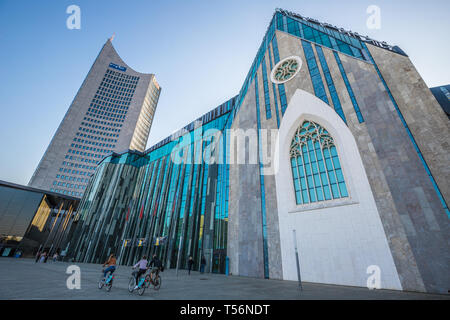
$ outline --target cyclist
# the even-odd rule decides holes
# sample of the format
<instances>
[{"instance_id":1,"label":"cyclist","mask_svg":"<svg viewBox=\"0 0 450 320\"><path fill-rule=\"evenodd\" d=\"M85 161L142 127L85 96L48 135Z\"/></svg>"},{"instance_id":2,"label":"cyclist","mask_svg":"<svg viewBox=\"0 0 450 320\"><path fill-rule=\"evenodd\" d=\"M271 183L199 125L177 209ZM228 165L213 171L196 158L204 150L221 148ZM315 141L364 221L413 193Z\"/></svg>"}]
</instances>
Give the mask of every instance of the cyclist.
<instances>
[{"instance_id":1,"label":"cyclist","mask_svg":"<svg viewBox=\"0 0 450 320\"><path fill-rule=\"evenodd\" d=\"M139 269L136 274L135 277L136 284L135 289L135 290L138 289L138 284L140 276L146 273L147 269L147 263L148 265L147 257L144 255L141 260L136 263L133 267L134 268L138 268L139 266Z\"/></svg>"},{"instance_id":2,"label":"cyclist","mask_svg":"<svg viewBox=\"0 0 450 320\"><path fill-rule=\"evenodd\" d=\"M162 263L159 259L156 254L154 254L152 259L149 264L149 267L153 267L150 273L150 278L153 283L153 279L157 277L162 267ZM155 275L153 278L153 274L155 274Z\"/></svg>"},{"instance_id":3,"label":"cyclist","mask_svg":"<svg viewBox=\"0 0 450 320\"><path fill-rule=\"evenodd\" d=\"M112 252L109 257L107 261L103 264L103 267L108 266L104 271L104 278L106 278L107 273L110 272L110 274L113 274L116 268L116 258L114 254Z\"/></svg>"}]
</instances>

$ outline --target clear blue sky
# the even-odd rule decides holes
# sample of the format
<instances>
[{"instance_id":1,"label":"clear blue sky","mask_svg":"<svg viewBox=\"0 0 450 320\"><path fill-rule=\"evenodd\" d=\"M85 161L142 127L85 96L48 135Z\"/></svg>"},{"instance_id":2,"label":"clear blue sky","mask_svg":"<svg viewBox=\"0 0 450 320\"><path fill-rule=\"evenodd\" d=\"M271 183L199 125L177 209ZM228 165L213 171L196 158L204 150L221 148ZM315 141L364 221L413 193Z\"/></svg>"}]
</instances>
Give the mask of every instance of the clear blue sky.
<instances>
[{"instance_id":1,"label":"clear blue sky","mask_svg":"<svg viewBox=\"0 0 450 320\"><path fill-rule=\"evenodd\" d=\"M115 33L114 46L127 64L139 72L155 73L162 90L147 148L206 112L238 93L266 30L275 8L279 7L400 46L408 54L429 87L450 83L450 68L448 32L450 28L450 0L417 1L413 0L348 0L305 1L295 0L236 0L132 1L42 0L38 1L0 0L0 59L2 63L0 81L0 151L0 179L26 185L99 51L108 37ZM81 9L81 30L66 29L66 7L76 3ZM374 4L381 8L381 30L370 30L366 28L367 7Z\"/></svg>"}]
</instances>

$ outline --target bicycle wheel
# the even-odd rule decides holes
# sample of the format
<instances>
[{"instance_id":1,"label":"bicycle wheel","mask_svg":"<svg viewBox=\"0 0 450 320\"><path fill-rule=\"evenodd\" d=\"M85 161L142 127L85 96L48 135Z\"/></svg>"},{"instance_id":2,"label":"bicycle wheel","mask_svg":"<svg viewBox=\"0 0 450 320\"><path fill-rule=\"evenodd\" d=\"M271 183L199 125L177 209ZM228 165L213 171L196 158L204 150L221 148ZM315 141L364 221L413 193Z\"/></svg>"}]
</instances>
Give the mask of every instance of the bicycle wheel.
<instances>
[{"instance_id":1,"label":"bicycle wheel","mask_svg":"<svg viewBox=\"0 0 450 320\"><path fill-rule=\"evenodd\" d=\"M161 286L161 282L162 282L161 278L158 274L153 281L154 289L155 290L159 290Z\"/></svg>"},{"instance_id":2,"label":"bicycle wheel","mask_svg":"<svg viewBox=\"0 0 450 320\"><path fill-rule=\"evenodd\" d=\"M146 287L145 288L145 284L143 284L137 289L138 291L138 293L141 297L145 291Z\"/></svg>"},{"instance_id":3,"label":"bicycle wheel","mask_svg":"<svg viewBox=\"0 0 450 320\"><path fill-rule=\"evenodd\" d=\"M131 277L130 278L128 286L128 290L131 294L134 290L135 284L135 279L133 276Z\"/></svg>"},{"instance_id":4,"label":"bicycle wheel","mask_svg":"<svg viewBox=\"0 0 450 320\"><path fill-rule=\"evenodd\" d=\"M144 284L142 285L144 285L146 289L150 286L151 281L150 279L150 275L146 275Z\"/></svg>"},{"instance_id":5,"label":"bicycle wheel","mask_svg":"<svg viewBox=\"0 0 450 320\"><path fill-rule=\"evenodd\" d=\"M110 292L112 287L113 282L112 278L108 284L107 283L106 289L109 293Z\"/></svg>"},{"instance_id":6,"label":"bicycle wheel","mask_svg":"<svg viewBox=\"0 0 450 320\"><path fill-rule=\"evenodd\" d=\"M104 285L104 278L103 277L101 278L100 279L98 283L98 289L102 289Z\"/></svg>"}]
</instances>

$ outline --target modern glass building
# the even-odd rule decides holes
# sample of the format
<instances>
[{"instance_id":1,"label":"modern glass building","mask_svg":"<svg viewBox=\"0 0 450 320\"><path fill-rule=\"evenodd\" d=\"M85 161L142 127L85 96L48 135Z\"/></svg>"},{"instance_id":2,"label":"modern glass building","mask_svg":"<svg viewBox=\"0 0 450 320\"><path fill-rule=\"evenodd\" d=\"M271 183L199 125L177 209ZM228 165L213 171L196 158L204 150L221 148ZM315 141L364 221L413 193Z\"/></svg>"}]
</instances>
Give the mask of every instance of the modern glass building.
<instances>
[{"instance_id":1,"label":"modern glass building","mask_svg":"<svg viewBox=\"0 0 450 320\"><path fill-rule=\"evenodd\" d=\"M109 156L102 161L92 178L78 212L80 223L70 247L69 254L79 261L102 262L112 251L119 257L119 263L132 264L140 255L157 253L163 258L168 267L174 268L178 267L183 268L189 255L193 256L198 266L202 254L214 263L210 267L210 271L223 273L225 269L228 200L223 189L226 188L227 170L226 165L214 163L210 164L203 162L204 154L212 154L212 157L223 157L223 150L217 147L215 139L224 140L220 136L235 100L233 98L149 149L144 153L133 151Z\"/></svg>"},{"instance_id":2,"label":"modern glass building","mask_svg":"<svg viewBox=\"0 0 450 320\"><path fill-rule=\"evenodd\" d=\"M0 256L12 256L20 251L22 257L27 257L34 256L38 250L52 254L56 252L60 253L65 249L67 244L66 240L71 237L73 230L75 230L76 223L75 218L79 202L78 198L63 195L16 184L0 181Z\"/></svg>"},{"instance_id":3,"label":"modern glass building","mask_svg":"<svg viewBox=\"0 0 450 320\"><path fill-rule=\"evenodd\" d=\"M57 130L30 181L29 186L80 198L84 194L89 178L93 173L99 161L112 152L123 151L130 149L141 151L145 149L161 89L153 74L146 74L137 72L130 68L118 55L109 39L105 44L96 59Z\"/></svg>"},{"instance_id":4,"label":"modern glass building","mask_svg":"<svg viewBox=\"0 0 450 320\"><path fill-rule=\"evenodd\" d=\"M448 275L450 256L449 245L449 120L402 49L278 8L271 21L239 94L174 134L144 152L131 151L113 154L103 159L92 177L81 201L77 216L79 222L69 247L69 255L82 262L103 262L111 251L117 255L120 263L129 265L136 262L142 254L158 254L168 268L185 268L188 256L193 256L198 269L201 256L206 256L208 271L244 276L291 280L298 280L294 242L298 248L302 281L366 287L371 270L379 270L380 288L446 293L450 285Z\"/></svg>"}]
</instances>

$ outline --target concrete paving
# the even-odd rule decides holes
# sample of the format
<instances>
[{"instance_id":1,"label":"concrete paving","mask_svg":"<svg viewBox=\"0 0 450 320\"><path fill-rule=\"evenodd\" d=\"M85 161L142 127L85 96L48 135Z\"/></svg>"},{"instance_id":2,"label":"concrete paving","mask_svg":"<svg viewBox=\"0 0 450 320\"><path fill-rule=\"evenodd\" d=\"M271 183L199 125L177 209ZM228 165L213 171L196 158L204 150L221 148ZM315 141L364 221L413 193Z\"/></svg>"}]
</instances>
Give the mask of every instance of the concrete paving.
<instances>
[{"instance_id":1,"label":"concrete paving","mask_svg":"<svg viewBox=\"0 0 450 320\"><path fill-rule=\"evenodd\" d=\"M450 299L450 295L442 295L382 290L371 290L364 288L328 285L311 283L303 283L303 291L299 291L297 282L274 280L270 280L215 274L201 274L193 271L189 277L186 270L180 270L177 276L175 270L165 270L161 275L163 284L158 292L149 287L141 297L136 293L130 294L127 289L132 267L124 266L119 266L115 273L115 278L111 292L99 290L97 284L100 277L101 265L95 264L74 263L81 269L81 289L67 289L66 281L70 275L66 273L66 269L72 263L58 262L36 263L31 259L1 258L0 260L0 299L87 299L91 300L104 299L134 299L141 300L145 299L156 300L162 299L185 300L200 300L204 299L223 300L278 300L343 299L374 300L382 299L397 300L407 300L426 299L437 300Z\"/></svg>"}]
</instances>

